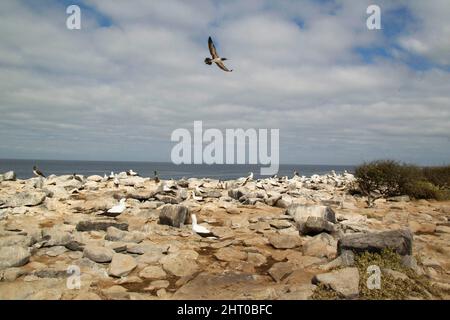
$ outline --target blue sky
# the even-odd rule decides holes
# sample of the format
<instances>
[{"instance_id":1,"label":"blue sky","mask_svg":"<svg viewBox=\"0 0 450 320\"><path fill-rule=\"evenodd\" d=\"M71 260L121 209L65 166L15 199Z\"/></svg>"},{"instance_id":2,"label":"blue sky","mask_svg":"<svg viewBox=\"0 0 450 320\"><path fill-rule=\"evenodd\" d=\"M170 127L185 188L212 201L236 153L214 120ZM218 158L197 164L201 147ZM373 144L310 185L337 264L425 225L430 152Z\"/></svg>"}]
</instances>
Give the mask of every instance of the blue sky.
<instances>
[{"instance_id":1,"label":"blue sky","mask_svg":"<svg viewBox=\"0 0 450 320\"><path fill-rule=\"evenodd\" d=\"M421 1L311 1L219 0L179 1L49 0L36 2L6 0L0 13L0 118L0 158L170 161L171 132L178 128L192 129L193 121L201 119L208 128L280 128L280 159L282 163L331 164L352 164L374 159L389 158L422 164L443 164L450 159L450 24L450 2L443 0ZM207 54L206 39L212 35L218 48L235 72L227 74L202 63ZM372 31L366 29L366 9L371 3L381 6L382 30ZM80 5L82 14L82 30L67 30L65 8L72 4Z\"/></svg>"}]
</instances>

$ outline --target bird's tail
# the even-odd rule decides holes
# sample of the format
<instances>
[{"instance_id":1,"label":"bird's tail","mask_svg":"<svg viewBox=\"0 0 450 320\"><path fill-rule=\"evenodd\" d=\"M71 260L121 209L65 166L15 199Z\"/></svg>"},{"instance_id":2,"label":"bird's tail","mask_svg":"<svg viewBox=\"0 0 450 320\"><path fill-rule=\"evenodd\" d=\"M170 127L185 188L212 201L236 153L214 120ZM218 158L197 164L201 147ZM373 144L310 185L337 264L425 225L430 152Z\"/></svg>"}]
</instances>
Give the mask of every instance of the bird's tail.
<instances>
[{"instance_id":1,"label":"bird's tail","mask_svg":"<svg viewBox=\"0 0 450 320\"><path fill-rule=\"evenodd\" d=\"M211 65L212 63L212 59L210 58L205 58L205 62L204 60L205 64Z\"/></svg>"}]
</instances>

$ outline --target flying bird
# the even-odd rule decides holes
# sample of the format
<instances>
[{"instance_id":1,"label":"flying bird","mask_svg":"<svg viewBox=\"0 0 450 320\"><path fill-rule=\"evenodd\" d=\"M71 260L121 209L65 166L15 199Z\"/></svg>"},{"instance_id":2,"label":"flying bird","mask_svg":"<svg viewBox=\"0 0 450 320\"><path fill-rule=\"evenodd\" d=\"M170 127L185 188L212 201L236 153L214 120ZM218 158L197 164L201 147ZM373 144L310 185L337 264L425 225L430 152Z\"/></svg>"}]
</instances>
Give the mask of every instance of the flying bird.
<instances>
[{"instance_id":1,"label":"flying bird","mask_svg":"<svg viewBox=\"0 0 450 320\"><path fill-rule=\"evenodd\" d=\"M125 203L126 199L124 198L122 198L119 202L119 204L114 206L105 212L99 215L111 217L116 217L123 213L124 212L126 208L126 204Z\"/></svg>"},{"instance_id":2,"label":"flying bird","mask_svg":"<svg viewBox=\"0 0 450 320\"><path fill-rule=\"evenodd\" d=\"M45 179L45 175L35 166L33 166L33 174L38 177L44 177Z\"/></svg>"},{"instance_id":3,"label":"flying bird","mask_svg":"<svg viewBox=\"0 0 450 320\"><path fill-rule=\"evenodd\" d=\"M212 59L208 57L204 59L206 64L210 65L215 62L217 66L221 69L227 72L231 72L234 70L230 70L224 65L223 61L227 61L227 58L220 58L218 54L214 44L210 36L208 40L208 45L210 53L212 57Z\"/></svg>"},{"instance_id":4,"label":"flying bird","mask_svg":"<svg viewBox=\"0 0 450 320\"><path fill-rule=\"evenodd\" d=\"M197 224L197 219L195 214L193 214L191 215L192 223L192 230L197 234L203 237L214 238L219 238L216 235L206 228L202 226Z\"/></svg>"}]
</instances>

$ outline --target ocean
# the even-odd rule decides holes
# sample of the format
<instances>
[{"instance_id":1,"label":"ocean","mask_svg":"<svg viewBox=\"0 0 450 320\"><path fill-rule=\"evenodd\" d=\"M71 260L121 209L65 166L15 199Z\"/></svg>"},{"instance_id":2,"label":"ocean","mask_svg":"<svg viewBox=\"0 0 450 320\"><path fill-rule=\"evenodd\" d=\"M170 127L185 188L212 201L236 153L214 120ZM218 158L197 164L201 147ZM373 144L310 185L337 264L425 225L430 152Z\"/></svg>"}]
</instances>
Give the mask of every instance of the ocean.
<instances>
[{"instance_id":1,"label":"ocean","mask_svg":"<svg viewBox=\"0 0 450 320\"><path fill-rule=\"evenodd\" d=\"M109 175L112 171L116 173L127 171L131 169L144 177L153 177L153 171L156 170L161 179L177 179L194 177L197 178L210 178L224 180L228 180L246 176L253 171L255 178L261 178L260 173L261 165L176 165L171 163L153 162L128 162L106 161L73 161L51 160L28 160L0 159L0 174L11 170L16 173L17 178L22 179L27 179L33 177L32 168L34 164L46 175L62 175L75 173L86 176L95 175L103 176L105 174ZM334 170L338 173L342 173L345 169L349 172L354 172L355 166L329 165L288 165L284 164L279 167L278 176L292 176L295 169L302 175L309 176L315 174L323 174L328 173Z\"/></svg>"}]
</instances>

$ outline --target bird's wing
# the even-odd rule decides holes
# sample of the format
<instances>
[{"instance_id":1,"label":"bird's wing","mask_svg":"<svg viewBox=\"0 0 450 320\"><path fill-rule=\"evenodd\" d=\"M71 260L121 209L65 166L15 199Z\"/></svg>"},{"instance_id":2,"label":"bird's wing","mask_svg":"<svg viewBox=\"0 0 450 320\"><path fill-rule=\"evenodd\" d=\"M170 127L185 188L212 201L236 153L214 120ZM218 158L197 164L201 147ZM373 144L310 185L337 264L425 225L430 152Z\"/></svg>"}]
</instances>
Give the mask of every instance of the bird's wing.
<instances>
[{"instance_id":1,"label":"bird's wing","mask_svg":"<svg viewBox=\"0 0 450 320\"><path fill-rule=\"evenodd\" d=\"M211 233L211 231L204 227L200 225L197 225L194 230L194 231L198 233L202 233L206 234Z\"/></svg>"},{"instance_id":2,"label":"bird's wing","mask_svg":"<svg viewBox=\"0 0 450 320\"><path fill-rule=\"evenodd\" d=\"M43 177L45 177L45 176L38 168L36 171L37 174Z\"/></svg>"},{"instance_id":3,"label":"bird's wing","mask_svg":"<svg viewBox=\"0 0 450 320\"><path fill-rule=\"evenodd\" d=\"M216 50L215 46L210 36L208 40L208 45L210 53L213 59L215 59L219 57Z\"/></svg>"},{"instance_id":4,"label":"bird's wing","mask_svg":"<svg viewBox=\"0 0 450 320\"><path fill-rule=\"evenodd\" d=\"M221 69L227 72L231 72L234 70L229 70L224 64L222 61L218 61L220 62L216 62L217 66Z\"/></svg>"}]
</instances>

